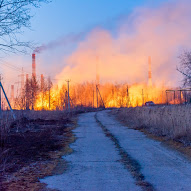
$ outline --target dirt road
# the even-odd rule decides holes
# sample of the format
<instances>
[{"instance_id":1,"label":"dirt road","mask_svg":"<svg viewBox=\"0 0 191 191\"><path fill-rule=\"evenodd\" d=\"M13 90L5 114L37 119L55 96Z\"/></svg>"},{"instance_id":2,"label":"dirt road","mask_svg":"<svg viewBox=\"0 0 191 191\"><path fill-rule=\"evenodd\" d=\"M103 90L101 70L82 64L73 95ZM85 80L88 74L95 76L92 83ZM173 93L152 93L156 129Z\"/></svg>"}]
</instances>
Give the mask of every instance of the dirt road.
<instances>
[{"instance_id":1,"label":"dirt road","mask_svg":"<svg viewBox=\"0 0 191 191\"><path fill-rule=\"evenodd\" d=\"M64 157L69 163L68 171L61 175L47 177L40 181L47 184L49 188L61 190L89 190L93 191L108 190L128 190L132 191L141 190L159 190L163 191L167 190L183 190L187 191L191 190L191 163L178 153L163 146L159 142L149 139L142 133L136 130L128 129L127 127L123 126L111 116L109 115L108 111L103 111L96 113L90 113L82 114L79 118L78 127L73 131L77 138L76 142L71 145L71 147L74 151L72 154Z\"/></svg>"}]
</instances>

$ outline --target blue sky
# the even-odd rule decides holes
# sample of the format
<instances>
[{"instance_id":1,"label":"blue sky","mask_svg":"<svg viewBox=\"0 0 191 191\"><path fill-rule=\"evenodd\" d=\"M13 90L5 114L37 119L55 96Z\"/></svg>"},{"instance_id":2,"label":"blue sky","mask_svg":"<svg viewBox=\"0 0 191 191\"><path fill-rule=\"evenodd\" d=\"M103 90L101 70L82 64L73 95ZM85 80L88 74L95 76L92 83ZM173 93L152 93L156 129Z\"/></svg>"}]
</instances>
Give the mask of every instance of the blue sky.
<instances>
[{"instance_id":1,"label":"blue sky","mask_svg":"<svg viewBox=\"0 0 191 191\"><path fill-rule=\"evenodd\" d=\"M77 33L83 31L90 30L95 27L100 26L111 30L116 23L117 18L123 15L127 15L135 9L139 7L154 7L158 6L161 2L167 2L164 0L54 0L48 4L42 4L41 8L32 10L33 18L31 21L31 31L25 31L24 38L34 41L39 44L46 43L50 41L71 33Z\"/></svg>"}]
</instances>

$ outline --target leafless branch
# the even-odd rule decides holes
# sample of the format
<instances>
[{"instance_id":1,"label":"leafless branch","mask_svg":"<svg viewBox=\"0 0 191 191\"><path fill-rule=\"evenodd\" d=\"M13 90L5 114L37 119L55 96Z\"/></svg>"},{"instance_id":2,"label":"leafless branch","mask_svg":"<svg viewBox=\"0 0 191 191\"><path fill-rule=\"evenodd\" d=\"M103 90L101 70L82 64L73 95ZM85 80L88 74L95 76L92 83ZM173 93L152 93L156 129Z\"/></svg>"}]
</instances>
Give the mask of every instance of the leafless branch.
<instances>
[{"instance_id":1,"label":"leafless branch","mask_svg":"<svg viewBox=\"0 0 191 191\"><path fill-rule=\"evenodd\" d=\"M187 51L184 51L179 57L180 61L180 65L179 69L177 66L177 71L181 73L183 76L183 85L186 86L190 86L191 84L191 52Z\"/></svg>"},{"instance_id":2,"label":"leafless branch","mask_svg":"<svg viewBox=\"0 0 191 191\"><path fill-rule=\"evenodd\" d=\"M18 34L22 34L23 32L22 30L25 28L30 28L30 20L32 16L29 10L33 7L39 7L41 2L50 2L47 0L0 0L0 51L5 52L19 52L26 53L26 49L31 47L31 43L29 42L23 42L18 39Z\"/></svg>"}]
</instances>

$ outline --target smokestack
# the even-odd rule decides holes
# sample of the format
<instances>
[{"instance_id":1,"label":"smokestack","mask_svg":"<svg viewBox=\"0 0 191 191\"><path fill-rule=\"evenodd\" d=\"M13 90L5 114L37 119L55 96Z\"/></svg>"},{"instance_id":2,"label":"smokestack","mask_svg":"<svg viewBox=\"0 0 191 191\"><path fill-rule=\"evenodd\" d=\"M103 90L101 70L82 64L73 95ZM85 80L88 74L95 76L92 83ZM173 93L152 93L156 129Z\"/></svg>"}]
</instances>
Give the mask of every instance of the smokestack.
<instances>
[{"instance_id":1,"label":"smokestack","mask_svg":"<svg viewBox=\"0 0 191 191\"><path fill-rule=\"evenodd\" d=\"M98 86L100 82L99 69L99 57L97 55L96 60L96 83Z\"/></svg>"},{"instance_id":2,"label":"smokestack","mask_svg":"<svg viewBox=\"0 0 191 191\"><path fill-rule=\"evenodd\" d=\"M14 85L11 85L11 99L13 102L14 98Z\"/></svg>"},{"instance_id":3,"label":"smokestack","mask_svg":"<svg viewBox=\"0 0 191 191\"><path fill-rule=\"evenodd\" d=\"M149 55L148 60L149 69L148 72L148 86L152 86L152 78L151 65L151 58Z\"/></svg>"},{"instance_id":4,"label":"smokestack","mask_svg":"<svg viewBox=\"0 0 191 191\"><path fill-rule=\"evenodd\" d=\"M44 84L44 76L45 75L41 74L41 90L43 90Z\"/></svg>"},{"instance_id":5,"label":"smokestack","mask_svg":"<svg viewBox=\"0 0 191 191\"><path fill-rule=\"evenodd\" d=\"M26 74L26 79L27 83L29 79L29 76L30 75Z\"/></svg>"},{"instance_id":6,"label":"smokestack","mask_svg":"<svg viewBox=\"0 0 191 191\"><path fill-rule=\"evenodd\" d=\"M35 78L36 78L36 65L35 54L33 52L32 57L32 77Z\"/></svg>"}]
</instances>

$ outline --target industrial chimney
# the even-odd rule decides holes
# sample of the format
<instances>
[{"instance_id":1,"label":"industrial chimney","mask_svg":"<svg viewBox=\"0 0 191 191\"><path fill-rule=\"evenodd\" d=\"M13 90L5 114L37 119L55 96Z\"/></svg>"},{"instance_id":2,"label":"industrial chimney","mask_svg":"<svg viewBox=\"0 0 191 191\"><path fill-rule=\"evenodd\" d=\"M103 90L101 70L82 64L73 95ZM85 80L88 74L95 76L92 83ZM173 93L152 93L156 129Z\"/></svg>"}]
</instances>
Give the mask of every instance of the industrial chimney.
<instances>
[{"instance_id":1,"label":"industrial chimney","mask_svg":"<svg viewBox=\"0 0 191 191\"><path fill-rule=\"evenodd\" d=\"M32 57L32 77L35 78L36 78L36 65L35 54L33 52Z\"/></svg>"},{"instance_id":2,"label":"industrial chimney","mask_svg":"<svg viewBox=\"0 0 191 191\"><path fill-rule=\"evenodd\" d=\"M41 92L43 90L44 84L44 76L45 75L41 74Z\"/></svg>"},{"instance_id":3,"label":"industrial chimney","mask_svg":"<svg viewBox=\"0 0 191 191\"><path fill-rule=\"evenodd\" d=\"M11 85L11 99L13 102L14 98L14 85Z\"/></svg>"},{"instance_id":4,"label":"industrial chimney","mask_svg":"<svg viewBox=\"0 0 191 191\"><path fill-rule=\"evenodd\" d=\"M148 86L150 86L151 88L152 84L152 78L151 65L151 58L149 55L148 59L148 63L149 67L148 70L149 68L148 73Z\"/></svg>"},{"instance_id":5,"label":"industrial chimney","mask_svg":"<svg viewBox=\"0 0 191 191\"><path fill-rule=\"evenodd\" d=\"M96 60L96 85L99 85L100 81L99 70L99 57L97 55Z\"/></svg>"},{"instance_id":6,"label":"industrial chimney","mask_svg":"<svg viewBox=\"0 0 191 191\"><path fill-rule=\"evenodd\" d=\"M29 76L30 75L26 74L26 79L27 83L29 79Z\"/></svg>"}]
</instances>

